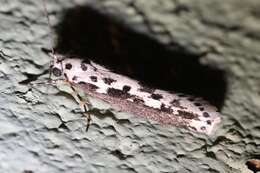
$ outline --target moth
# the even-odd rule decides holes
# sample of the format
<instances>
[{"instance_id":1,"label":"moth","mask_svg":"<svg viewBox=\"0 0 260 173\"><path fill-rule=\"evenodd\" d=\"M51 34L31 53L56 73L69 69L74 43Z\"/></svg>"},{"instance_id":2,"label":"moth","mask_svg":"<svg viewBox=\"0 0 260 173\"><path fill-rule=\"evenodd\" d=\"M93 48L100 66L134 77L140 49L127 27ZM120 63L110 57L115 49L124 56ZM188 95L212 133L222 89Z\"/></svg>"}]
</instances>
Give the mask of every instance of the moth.
<instances>
[{"instance_id":1,"label":"moth","mask_svg":"<svg viewBox=\"0 0 260 173\"><path fill-rule=\"evenodd\" d=\"M55 54L51 54L52 59L51 68L51 72L54 76L65 80L74 87L79 87L89 96L97 98L106 102L113 106L118 108L122 111L131 113L142 117L151 119L165 125L172 125L187 128L191 130L210 135L215 127L220 121L220 114L215 107L202 99L178 93L175 93L158 89L149 88L138 81L122 75L115 73L108 69L90 60L88 61L77 58L71 58Z\"/></svg>"},{"instance_id":2,"label":"moth","mask_svg":"<svg viewBox=\"0 0 260 173\"><path fill-rule=\"evenodd\" d=\"M121 111L128 112L143 118L151 119L165 125L170 125L187 128L187 129L201 133L212 134L214 129L221 121L220 114L217 110L217 108L211 105L206 101L200 98L196 98L192 96L151 88L144 85L139 81L135 80L123 75L115 73L101 65L98 64L90 60L86 61L81 58L71 58L68 56L56 54L53 51L50 55L52 59L50 69L52 75L59 79L67 82L71 87L75 94L79 99L83 106L85 111L87 112L89 104L88 102L83 100L76 91L77 86L87 94L87 95L104 101L108 103L113 107L119 108ZM90 120L89 114L87 119Z\"/></svg>"}]
</instances>

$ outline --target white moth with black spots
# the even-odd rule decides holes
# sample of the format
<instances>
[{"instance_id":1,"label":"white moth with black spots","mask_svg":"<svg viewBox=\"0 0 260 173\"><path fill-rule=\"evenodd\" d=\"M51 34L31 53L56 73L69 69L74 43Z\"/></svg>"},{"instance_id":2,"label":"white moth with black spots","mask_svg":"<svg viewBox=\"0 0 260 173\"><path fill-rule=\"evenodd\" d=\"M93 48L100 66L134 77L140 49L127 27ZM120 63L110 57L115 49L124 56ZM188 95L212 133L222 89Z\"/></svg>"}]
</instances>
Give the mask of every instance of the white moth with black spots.
<instances>
[{"instance_id":1,"label":"white moth with black spots","mask_svg":"<svg viewBox=\"0 0 260 173\"><path fill-rule=\"evenodd\" d=\"M74 86L79 87L88 95L102 100L116 107L125 112L132 113L136 115L154 120L165 125L172 125L180 127L184 127L193 131L204 133L209 135L213 133L214 127L221 122L220 115L216 108L200 98L196 98L188 95L174 93L162 90L149 88L143 85L139 82L128 77L114 73L102 66L90 61L84 61L80 59L71 58L67 58L61 55L51 54L53 61L52 59L51 71L54 76L67 81Z\"/></svg>"}]
</instances>

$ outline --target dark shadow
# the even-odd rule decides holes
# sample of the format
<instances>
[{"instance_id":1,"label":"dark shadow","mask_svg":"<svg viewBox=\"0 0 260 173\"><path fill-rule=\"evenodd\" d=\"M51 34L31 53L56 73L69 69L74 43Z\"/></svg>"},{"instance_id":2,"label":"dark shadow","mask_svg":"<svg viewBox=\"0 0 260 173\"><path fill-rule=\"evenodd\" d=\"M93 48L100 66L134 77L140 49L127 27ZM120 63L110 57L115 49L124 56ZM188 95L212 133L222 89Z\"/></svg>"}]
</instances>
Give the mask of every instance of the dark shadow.
<instances>
[{"instance_id":1,"label":"dark shadow","mask_svg":"<svg viewBox=\"0 0 260 173\"><path fill-rule=\"evenodd\" d=\"M88 58L109 68L116 72L129 76L142 82L152 87L199 96L203 97L219 108L221 108L225 97L226 85L225 75L223 71L204 66L198 62L200 55L195 55L174 43L175 48L170 50L164 45L160 44L156 41L144 35L135 32L109 17L105 16L90 8L81 6L64 11L63 19L56 28L58 36L58 42L55 49L58 53L76 55L81 58Z\"/></svg>"}]
</instances>

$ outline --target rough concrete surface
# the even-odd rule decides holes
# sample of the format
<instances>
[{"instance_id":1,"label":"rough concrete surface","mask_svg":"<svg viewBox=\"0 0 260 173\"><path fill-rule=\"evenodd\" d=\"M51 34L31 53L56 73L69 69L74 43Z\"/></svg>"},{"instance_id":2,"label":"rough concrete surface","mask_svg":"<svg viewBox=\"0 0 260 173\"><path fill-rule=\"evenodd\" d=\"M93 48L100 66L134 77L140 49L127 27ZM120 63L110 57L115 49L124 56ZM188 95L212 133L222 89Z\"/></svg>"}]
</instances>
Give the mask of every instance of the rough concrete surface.
<instances>
[{"instance_id":1,"label":"rough concrete surface","mask_svg":"<svg viewBox=\"0 0 260 173\"><path fill-rule=\"evenodd\" d=\"M73 172L77 173L98 172L173 172L188 173L192 172L215 173L251 173L254 168L247 169L246 161L250 159L260 159L260 28L260 0L239 1L235 0L220 1L186 0L78 0L68 1L50 0L46 2L53 30L51 35L43 11L43 2L34 0L0 0L0 83L0 173L20 173L24 172L43 173ZM204 97L219 108L222 114L222 122L213 136L208 136L173 127L163 126L151 121L142 119L116 110L92 98L94 110L89 131L85 133L85 121L77 110L78 106L71 96L50 85L29 86L29 82L47 78L50 59L42 49L51 49L50 38L57 41L52 44L59 53L72 53L78 56L86 56L95 58L105 65L109 64L113 68L159 88L171 89Z\"/></svg>"}]
</instances>

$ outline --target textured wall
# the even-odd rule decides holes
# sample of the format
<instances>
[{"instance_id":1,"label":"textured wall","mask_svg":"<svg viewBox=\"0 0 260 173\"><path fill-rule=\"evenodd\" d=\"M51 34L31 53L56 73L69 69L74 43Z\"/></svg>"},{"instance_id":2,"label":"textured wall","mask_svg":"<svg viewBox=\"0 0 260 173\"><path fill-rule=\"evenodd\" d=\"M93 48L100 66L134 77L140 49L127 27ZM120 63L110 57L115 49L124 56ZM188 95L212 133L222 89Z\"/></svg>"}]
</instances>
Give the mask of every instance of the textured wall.
<instances>
[{"instance_id":1,"label":"textured wall","mask_svg":"<svg viewBox=\"0 0 260 173\"><path fill-rule=\"evenodd\" d=\"M27 82L48 78L49 58L41 49L51 47L48 27L43 11L43 5L41 1L0 0L0 67L0 172L31 172L40 173L51 172L55 173L62 172L173 172L187 173L192 172L238 172L251 173L246 165L247 159L260 159L260 33L260 0L250 0L244 1L228 0L223 3L217 0L206 1L200 0L119 0L76 0L72 1L48 0L47 4L52 24L56 29L51 36L58 41L52 45L61 53L72 53L79 56L102 57L96 60L113 68L157 87L175 90L204 97L221 109L223 119L214 136L210 137L173 127L165 127L148 120L141 119L132 115L117 111L106 105L93 99L93 106L97 109L94 113L89 131L85 133L85 121L76 110L78 106L70 95L66 94L51 86L42 85L35 87L28 86Z\"/></svg>"}]
</instances>

